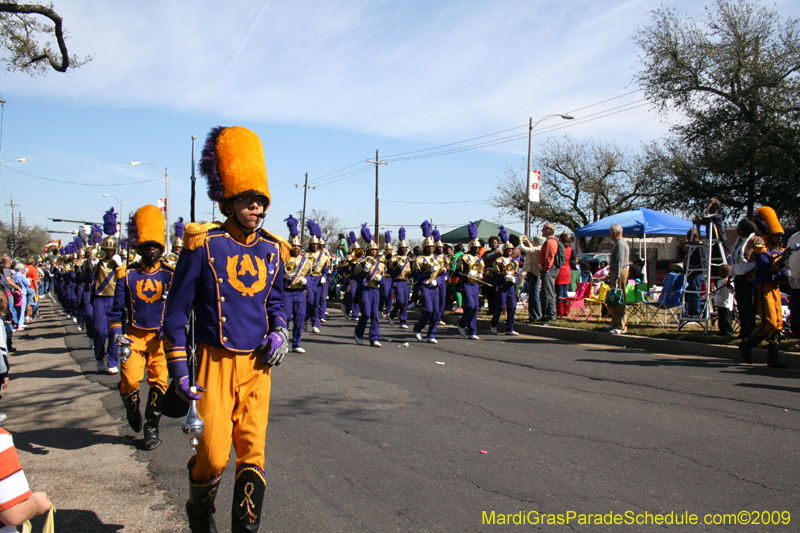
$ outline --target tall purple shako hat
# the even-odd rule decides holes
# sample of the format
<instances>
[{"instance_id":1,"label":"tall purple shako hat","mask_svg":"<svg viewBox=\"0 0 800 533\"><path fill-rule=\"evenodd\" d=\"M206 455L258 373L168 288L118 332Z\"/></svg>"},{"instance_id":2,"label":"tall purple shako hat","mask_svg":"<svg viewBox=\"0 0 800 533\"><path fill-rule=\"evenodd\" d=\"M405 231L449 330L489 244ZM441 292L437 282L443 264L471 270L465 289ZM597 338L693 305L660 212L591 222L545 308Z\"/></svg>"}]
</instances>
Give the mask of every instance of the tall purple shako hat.
<instances>
[{"instance_id":1,"label":"tall purple shako hat","mask_svg":"<svg viewBox=\"0 0 800 533\"><path fill-rule=\"evenodd\" d=\"M391 235L391 231L386 231L384 234L384 250L388 252L392 252L392 246L391 241L392 237Z\"/></svg>"},{"instance_id":2,"label":"tall purple shako hat","mask_svg":"<svg viewBox=\"0 0 800 533\"><path fill-rule=\"evenodd\" d=\"M508 233L504 226L500 224L498 234L498 238L502 245L502 250L510 249L514 249L514 245L510 242Z\"/></svg>"},{"instance_id":3,"label":"tall purple shako hat","mask_svg":"<svg viewBox=\"0 0 800 533\"><path fill-rule=\"evenodd\" d=\"M423 238L422 248L429 247L435 247L435 242L432 237L431 225L429 221L426 220L421 224L421 228L424 239Z\"/></svg>"},{"instance_id":4,"label":"tall purple shako hat","mask_svg":"<svg viewBox=\"0 0 800 533\"><path fill-rule=\"evenodd\" d=\"M102 241L103 235L103 231L102 227L98 224L92 224L89 237L89 246L98 246Z\"/></svg>"},{"instance_id":5,"label":"tall purple shako hat","mask_svg":"<svg viewBox=\"0 0 800 533\"><path fill-rule=\"evenodd\" d=\"M301 246L299 235L300 234L299 227L299 220L295 218L290 214L288 218L284 220L289 230L289 235L290 237L288 241L291 246Z\"/></svg>"},{"instance_id":6,"label":"tall purple shako hat","mask_svg":"<svg viewBox=\"0 0 800 533\"><path fill-rule=\"evenodd\" d=\"M480 241L478 238L478 228L475 222L469 222L468 227L468 233L470 240L468 247L471 248L479 248L482 246Z\"/></svg>"},{"instance_id":7,"label":"tall purple shako hat","mask_svg":"<svg viewBox=\"0 0 800 533\"><path fill-rule=\"evenodd\" d=\"M404 227L400 227L398 233L398 240L399 238L398 246L398 250L401 248L408 248L408 244L406 241L406 230Z\"/></svg>"},{"instance_id":8,"label":"tall purple shako hat","mask_svg":"<svg viewBox=\"0 0 800 533\"><path fill-rule=\"evenodd\" d=\"M375 242L372 234L368 226L368 223L363 223L360 230L361 236L366 243L365 250L368 251L373 249L377 250L379 246Z\"/></svg>"},{"instance_id":9,"label":"tall purple shako hat","mask_svg":"<svg viewBox=\"0 0 800 533\"><path fill-rule=\"evenodd\" d=\"M132 213L127 224L127 244L129 249L135 251L138 245L138 229L134 219L133 215Z\"/></svg>"},{"instance_id":10,"label":"tall purple shako hat","mask_svg":"<svg viewBox=\"0 0 800 533\"><path fill-rule=\"evenodd\" d=\"M177 247L184 248L184 243L183 238L185 229L184 218L180 216L173 226L174 228L175 238L172 243L173 248Z\"/></svg>"},{"instance_id":11,"label":"tall purple shako hat","mask_svg":"<svg viewBox=\"0 0 800 533\"><path fill-rule=\"evenodd\" d=\"M432 231L432 237L434 241L435 247L443 247L443 244L441 240L441 234L438 229L437 225Z\"/></svg>"},{"instance_id":12,"label":"tall purple shako hat","mask_svg":"<svg viewBox=\"0 0 800 533\"><path fill-rule=\"evenodd\" d=\"M106 211L103 217L103 233L105 233L106 237L104 237L101 243L101 248L116 250L118 243L116 235L118 230L117 227L117 213L114 212L114 208L112 207Z\"/></svg>"},{"instance_id":13,"label":"tall purple shako hat","mask_svg":"<svg viewBox=\"0 0 800 533\"><path fill-rule=\"evenodd\" d=\"M308 219L306 223L310 233L310 239L309 244L322 244L322 239L321 241L322 233L321 228L314 220Z\"/></svg>"}]
</instances>

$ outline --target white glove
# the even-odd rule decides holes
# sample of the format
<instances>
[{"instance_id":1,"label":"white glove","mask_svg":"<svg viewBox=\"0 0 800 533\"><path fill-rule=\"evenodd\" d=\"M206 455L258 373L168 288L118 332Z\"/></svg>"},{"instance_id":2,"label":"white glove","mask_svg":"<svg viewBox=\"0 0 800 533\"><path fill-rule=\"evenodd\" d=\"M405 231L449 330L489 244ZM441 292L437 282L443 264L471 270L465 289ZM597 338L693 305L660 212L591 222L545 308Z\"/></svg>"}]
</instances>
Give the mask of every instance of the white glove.
<instances>
[{"instance_id":1,"label":"white glove","mask_svg":"<svg viewBox=\"0 0 800 533\"><path fill-rule=\"evenodd\" d=\"M115 254L112 258L113 261L119 266L123 266L124 263L120 255L119 254Z\"/></svg>"},{"instance_id":2,"label":"white glove","mask_svg":"<svg viewBox=\"0 0 800 533\"><path fill-rule=\"evenodd\" d=\"M438 285L437 280L436 281L435 279L430 281L430 286L435 287Z\"/></svg>"},{"instance_id":3,"label":"white glove","mask_svg":"<svg viewBox=\"0 0 800 533\"><path fill-rule=\"evenodd\" d=\"M482 273L478 273L477 278L477 279L482 280L484 276L483 275Z\"/></svg>"},{"instance_id":4,"label":"white glove","mask_svg":"<svg viewBox=\"0 0 800 533\"><path fill-rule=\"evenodd\" d=\"M97 258L92 258L90 261L90 267L93 268L96 266L99 261L99 259Z\"/></svg>"},{"instance_id":5,"label":"white glove","mask_svg":"<svg viewBox=\"0 0 800 533\"><path fill-rule=\"evenodd\" d=\"M506 275L505 278L508 281L513 283L515 281L514 276L510 275Z\"/></svg>"},{"instance_id":6,"label":"white glove","mask_svg":"<svg viewBox=\"0 0 800 533\"><path fill-rule=\"evenodd\" d=\"M307 279L305 277L301 277L299 280L301 284L301 285L306 286L307 284Z\"/></svg>"},{"instance_id":7,"label":"white glove","mask_svg":"<svg viewBox=\"0 0 800 533\"><path fill-rule=\"evenodd\" d=\"M377 281L380 282L382 278L382 275L378 274L376 274L374 278L376 282Z\"/></svg>"},{"instance_id":8,"label":"white glove","mask_svg":"<svg viewBox=\"0 0 800 533\"><path fill-rule=\"evenodd\" d=\"M320 280L320 284L324 284L326 283L326 279L323 275Z\"/></svg>"}]
</instances>

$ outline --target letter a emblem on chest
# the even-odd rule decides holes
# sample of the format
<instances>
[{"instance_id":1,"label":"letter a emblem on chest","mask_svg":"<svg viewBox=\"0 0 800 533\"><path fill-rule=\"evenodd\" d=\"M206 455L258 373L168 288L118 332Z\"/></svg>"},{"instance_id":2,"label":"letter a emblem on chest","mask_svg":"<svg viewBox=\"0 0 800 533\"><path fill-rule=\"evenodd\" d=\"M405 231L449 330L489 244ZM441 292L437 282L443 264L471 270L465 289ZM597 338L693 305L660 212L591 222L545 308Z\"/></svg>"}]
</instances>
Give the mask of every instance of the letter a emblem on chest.
<instances>
[{"instance_id":1,"label":"letter a emblem on chest","mask_svg":"<svg viewBox=\"0 0 800 533\"><path fill-rule=\"evenodd\" d=\"M241 268L237 271L237 267L239 263L239 255L229 257L227 265L227 273L232 287L245 296L253 296L265 288L267 283L267 270L265 262L263 259L256 257L257 272L249 255L245 253L242 257ZM237 277L246 273L257 276L257 279L249 288Z\"/></svg>"},{"instance_id":2,"label":"letter a emblem on chest","mask_svg":"<svg viewBox=\"0 0 800 533\"><path fill-rule=\"evenodd\" d=\"M136 291L139 299L147 303L153 303L162 297L162 290L163 286L160 280L153 281L152 279L148 278L144 280L138 280L136 283ZM147 292L153 292L149 296L145 294Z\"/></svg>"}]
</instances>

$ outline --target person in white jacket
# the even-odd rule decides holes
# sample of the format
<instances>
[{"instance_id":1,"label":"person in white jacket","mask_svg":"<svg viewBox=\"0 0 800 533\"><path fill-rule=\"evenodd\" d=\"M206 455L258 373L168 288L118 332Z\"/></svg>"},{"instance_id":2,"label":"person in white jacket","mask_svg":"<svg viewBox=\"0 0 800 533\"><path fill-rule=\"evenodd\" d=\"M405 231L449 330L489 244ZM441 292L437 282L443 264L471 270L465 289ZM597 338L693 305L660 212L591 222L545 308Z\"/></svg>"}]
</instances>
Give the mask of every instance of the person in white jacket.
<instances>
[{"instance_id":1,"label":"person in white jacket","mask_svg":"<svg viewBox=\"0 0 800 533\"><path fill-rule=\"evenodd\" d=\"M521 235L519 249L525 256L520 275L524 276L528 284L528 316L530 321L533 322L541 320L541 304L539 290L539 260L543 239L538 236L534 236L532 242L526 235Z\"/></svg>"}]
</instances>

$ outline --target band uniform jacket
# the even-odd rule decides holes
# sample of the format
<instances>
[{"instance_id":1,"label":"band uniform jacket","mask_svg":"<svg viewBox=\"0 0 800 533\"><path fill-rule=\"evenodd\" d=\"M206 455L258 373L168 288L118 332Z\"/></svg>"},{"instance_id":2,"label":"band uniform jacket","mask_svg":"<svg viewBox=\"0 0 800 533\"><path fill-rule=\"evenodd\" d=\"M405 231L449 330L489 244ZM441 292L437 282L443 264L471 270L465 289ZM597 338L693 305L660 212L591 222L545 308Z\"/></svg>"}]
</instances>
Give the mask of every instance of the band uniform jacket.
<instances>
[{"instance_id":1,"label":"band uniform jacket","mask_svg":"<svg viewBox=\"0 0 800 533\"><path fill-rule=\"evenodd\" d=\"M176 269L164 323L165 348L170 376L188 375L186 326L193 305L195 313L195 340L207 345L237 353L249 353L259 347L273 329L288 327L283 304L284 270L280 239L262 229L249 236L245 245L237 241L230 235L227 224L205 224L203 234L187 238Z\"/></svg>"},{"instance_id":2,"label":"band uniform jacket","mask_svg":"<svg viewBox=\"0 0 800 533\"><path fill-rule=\"evenodd\" d=\"M150 271L141 263L130 264L122 273L116 283L113 306L108 316L112 329L122 328L123 309L127 309L129 324L138 329L150 331L159 330L162 326L165 309L165 300L173 280L173 268L161 260Z\"/></svg>"},{"instance_id":3,"label":"band uniform jacket","mask_svg":"<svg viewBox=\"0 0 800 533\"><path fill-rule=\"evenodd\" d=\"M484 264L481 257L468 254L463 254L458 261L456 272L464 282L475 284L478 280L478 274L483 274L484 268Z\"/></svg>"}]
</instances>

